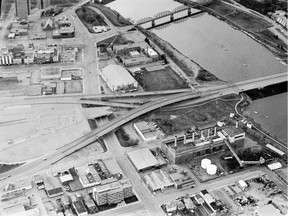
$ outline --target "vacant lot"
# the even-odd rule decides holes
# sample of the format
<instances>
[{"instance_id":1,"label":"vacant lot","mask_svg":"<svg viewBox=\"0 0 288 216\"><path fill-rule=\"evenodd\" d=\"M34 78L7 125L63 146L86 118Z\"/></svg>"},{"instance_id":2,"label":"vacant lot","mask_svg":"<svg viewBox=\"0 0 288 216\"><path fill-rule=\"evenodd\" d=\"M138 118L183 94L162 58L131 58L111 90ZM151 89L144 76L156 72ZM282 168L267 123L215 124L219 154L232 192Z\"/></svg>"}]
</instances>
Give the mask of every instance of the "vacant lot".
<instances>
[{"instance_id":1,"label":"vacant lot","mask_svg":"<svg viewBox=\"0 0 288 216\"><path fill-rule=\"evenodd\" d=\"M67 93L82 93L83 91L83 85L81 80L71 80L73 81L68 81L64 82L65 87L63 88L65 88L64 92Z\"/></svg>"},{"instance_id":2,"label":"vacant lot","mask_svg":"<svg viewBox=\"0 0 288 216\"><path fill-rule=\"evenodd\" d=\"M234 104L238 101L232 99L232 102L227 102L220 99L214 101L208 102L202 105L189 108L172 110L165 110L165 108L159 110L143 118L147 121L155 121L163 131L165 134L170 135L181 132L185 131L190 130L192 125L196 126L196 127L208 124L217 122L217 121L225 119L230 113L234 111Z\"/></svg>"},{"instance_id":3,"label":"vacant lot","mask_svg":"<svg viewBox=\"0 0 288 216\"><path fill-rule=\"evenodd\" d=\"M141 70L144 72L141 74L137 74L136 73L135 78L143 88L146 91L164 90L175 89L179 89L188 88L188 84L177 74L168 66L163 69L149 72L145 69Z\"/></svg>"}]
</instances>

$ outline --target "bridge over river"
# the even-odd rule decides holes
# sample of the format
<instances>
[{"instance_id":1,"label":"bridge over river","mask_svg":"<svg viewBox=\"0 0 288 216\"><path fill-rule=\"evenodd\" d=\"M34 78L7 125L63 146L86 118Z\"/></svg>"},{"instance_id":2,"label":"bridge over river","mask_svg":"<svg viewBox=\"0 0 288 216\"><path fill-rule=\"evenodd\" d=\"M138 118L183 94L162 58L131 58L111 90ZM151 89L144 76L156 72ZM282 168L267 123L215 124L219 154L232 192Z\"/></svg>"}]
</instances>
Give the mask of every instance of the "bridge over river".
<instances>
[{"instance_id":1,"label":"bridge over river","mask_svg":"<svg viewBox=\"0 0 288 216\"><path fill-rule=\"evenodd\" d=\"M193 12L193 14L191 10L192 8L191 4L190 6L181 5L181 6L175 8L171 11L163 11L158 13L152 17L146 17L139 20L135 23L135 27L136 26L142 25L147 23L151 23L151 28L153 28L156 26L164 24L165 23L156 24L156 22L155 21L166 17L170 17L170 19L167 23L166 21L165 24L172 22L189 17L196 17L201 16L201 15L206 12L201 11ZM177 18L178 19L174 19L174 15L183 11L187 11L187 14ZM199 4L195 3L195 6Z\"/></svg>"}]
</instances>

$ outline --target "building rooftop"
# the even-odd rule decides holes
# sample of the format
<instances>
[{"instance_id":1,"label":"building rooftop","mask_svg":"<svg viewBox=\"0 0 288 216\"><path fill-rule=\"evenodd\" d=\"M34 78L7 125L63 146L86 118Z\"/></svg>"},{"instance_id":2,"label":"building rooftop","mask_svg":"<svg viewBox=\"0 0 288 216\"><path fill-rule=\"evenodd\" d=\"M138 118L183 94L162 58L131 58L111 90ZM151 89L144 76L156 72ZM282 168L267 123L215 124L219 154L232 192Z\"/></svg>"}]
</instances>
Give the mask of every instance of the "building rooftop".
<instances>
[{"instance_id":1,"label":"building rooftop","mask_svg":"<svg viewBox=\"0 0 288 216\"><path fill-rule=\"evenodd\" d=\"M256 209L257 214L255 215L260 216L283 216L283 215L279 213L279 211L271 204L267 205L265 205L260 207Z\"/></svg>"},{"instance_id":2,"label":"building rooftop","mask_svg":"<svg viewBox=\"0 0 288 216\"><path fill-rule=\"evenodd\" d=\"M239 127L231 126L233 127L228 127L222 130L224 131L229 135L227 136L233 137L239 134L244 133L244 131Z\"/></svg>"},{"instance_id":3,"label":"building rooftop","mask_svg":"<svg viewBox=\"0 0 288 216\"><path fill-rule=\"evenodd\" d=\"M102 69L102 73L107 81L113 86L115 87L120 86L126 86L130 84L134 84L138 82L130 75L130 74L126 69L119 65L111 64Z\"/></svg>"},{"instance_id":4,"label":"building rooftop","mask_svg":"<svg viewBox=\"0 0 288 216\"><path fill-rule=\"evenodd\" d=\"M73 206L74 205L78 215L82 214L83 213L87 212L85 207L82 201L80 200L73 202Z\"/></svg>"},{"instance_id":5,"label":"building rooftop","mask_svg":"<svg viewBox=\"0 0 288 216\"><path fill-rule=\"evenodd\" d=\"M143 148L145 149L141 149L134 151L128 153L129 158L131 159L135 167L139 170L140 170L151 167L160 165L156 159L148 148Z\"/></svg>"}]
</instances>

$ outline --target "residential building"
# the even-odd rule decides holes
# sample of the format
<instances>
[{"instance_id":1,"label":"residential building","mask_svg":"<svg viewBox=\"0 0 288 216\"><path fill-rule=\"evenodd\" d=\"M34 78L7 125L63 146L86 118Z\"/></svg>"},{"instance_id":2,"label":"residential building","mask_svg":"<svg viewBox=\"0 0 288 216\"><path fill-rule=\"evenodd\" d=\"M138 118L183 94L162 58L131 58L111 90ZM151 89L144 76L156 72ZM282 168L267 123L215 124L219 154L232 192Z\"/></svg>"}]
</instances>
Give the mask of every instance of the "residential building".
<instances>
[{"instance_id":1,"label":"residential building","mask_svg":"<svg viewBox=\"0 0 288 216\"><path fill-rule=\"evenodd\" d=\"M15 4L16 16L18 19L27 19L30 14L31 5L30 0L15 0Z\"/></svg>"},{"instance_id":2,"label":"residential building","mask_svg":"<svg viewBox=\"0 0 288 216\"><path fill-rule=\"evenodd\" d=\"M117 182L109 183L111 184L100 185L96 186L93 190L93 198L96 202L98 205L111 204L116 204L121 202L126 198L128 198L134 195L131 183L128 179L124 179Z\"/></svg>"}]
</instances>

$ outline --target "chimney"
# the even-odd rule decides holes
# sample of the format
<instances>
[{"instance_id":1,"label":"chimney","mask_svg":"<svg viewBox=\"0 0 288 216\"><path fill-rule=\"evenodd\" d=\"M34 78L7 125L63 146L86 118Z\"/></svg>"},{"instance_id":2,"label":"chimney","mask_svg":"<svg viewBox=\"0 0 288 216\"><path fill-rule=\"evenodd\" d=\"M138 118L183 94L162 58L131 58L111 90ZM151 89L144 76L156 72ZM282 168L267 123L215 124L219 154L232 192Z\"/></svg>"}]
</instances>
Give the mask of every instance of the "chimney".
<instances>
[{"instance_id":1,"label":"chimney","mask_svg":"<svg viewBox=\"0 0 288 216\"><path fill-rule=\"evenodd\" d=\"M194 142L195 137L195 133L193 131L192 136L192 142Z\"/></svg>"},{"instance_id":2,"label":"chimney","mask_svg":"<svg viewBox=\"0 0 288 216\"><path fill-rule=\"evenodd\" d=\"M238 128L238 121L236 121L236 128Z\"/></svg>"},{"instance_id":3,"label":"chimney","mask_svg":"<svg viewBox=\"0 0 288 216\"><path fill-rule=\"evenodd\" d=\"M204 140L205 138L203 134L203 131L201 131L201 138L199 139Z\"/></svg>"},{"instance_id":4,"label":"chimney","mask_svg":"<svg viewBox=\"0 0 288 216\"><path fill-rule=\"evenodd\" d=\"M186 132L184 135L184 144L186 144Z\"/></svg>"},{"instance_id":5,"label":"chimney","mask_svg":"<svg viewBox=\"0 0 288 216\"><path fill-rule=\"evenodd\" d=\"M214 129L214 136L216 136L216 126Z\"/></svg>"},{"instance_id":6,"label":"chimney","mask_svg":"<svg viewBox=\"0 0 288 216\"><path fill-rule=\"evenodd\" d=\"M209 127L208 132L207 138L211 137L210 136L210 129Z\"/></svg>"},{"instance_id":7,"label":"chimney","mask_svg":"<svg viewBox=\"0 0 288 216\"><path fill-rule=\"evenodd\" d=\"M174 141L174 146L177 147L177 136L175 136Z\"/></svg>"}]
</instances>

